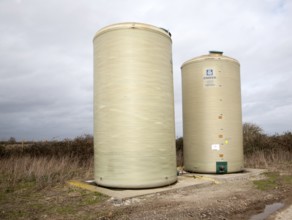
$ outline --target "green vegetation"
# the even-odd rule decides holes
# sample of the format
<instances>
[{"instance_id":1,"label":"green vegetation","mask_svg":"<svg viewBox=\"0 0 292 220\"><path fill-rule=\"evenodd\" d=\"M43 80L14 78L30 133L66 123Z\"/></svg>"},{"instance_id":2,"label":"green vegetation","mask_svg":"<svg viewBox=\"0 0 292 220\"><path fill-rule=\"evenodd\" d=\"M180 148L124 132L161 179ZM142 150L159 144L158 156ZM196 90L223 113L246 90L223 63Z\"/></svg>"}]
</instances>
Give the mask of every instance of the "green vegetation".
<instances>
[{"instance_id":1,"label":"green vegetation","mask_svg":"<svg viewBox=\"0 0 292 220\"><path fill-rule=\"evenodd\" d=\"M260 190L262 190L264 191L276 189L284 186L291 187L292 185L292 175L280 175L280 173L278 172L267 172L269 173L265 173L266 178L261 180L257 180L253 181L254 185Z\"/></svg>"},{"instance_id":2,"label":"green vegetation","mask_svg":"<svg viewBox=\"0 0 292 220\"><path fill-rule=\"evenodd\" d=\"M78 211L99 203L105 201L108 197L105 196L96 192L91 192L76 188L70 188L65 185L59 185L52 188L36 189L32 182L24 182L16 184L12 190L4 190L3 187L0 191L0 219L21 219L19 218L28 219L39 219L49 217L54 220L55 216L62 216L63 219L80 219L78 216ZM96 216L99 214L97 211Z\"/></svg>"},{"instance_id":3,"label":"green vegetation","mask_svg":"<svg viewBox=\"0 0 292 220\"><path fill-rule=\"evenodd\" d=\"M253 182L258 189L266 191L264 190L270 190L275 189L278 185L277 181L279 177L279 175L278 173L270 172L271 173L266 173L266 178L262 180L257 180L253 181Z\"/></svg>"}]
</instances>

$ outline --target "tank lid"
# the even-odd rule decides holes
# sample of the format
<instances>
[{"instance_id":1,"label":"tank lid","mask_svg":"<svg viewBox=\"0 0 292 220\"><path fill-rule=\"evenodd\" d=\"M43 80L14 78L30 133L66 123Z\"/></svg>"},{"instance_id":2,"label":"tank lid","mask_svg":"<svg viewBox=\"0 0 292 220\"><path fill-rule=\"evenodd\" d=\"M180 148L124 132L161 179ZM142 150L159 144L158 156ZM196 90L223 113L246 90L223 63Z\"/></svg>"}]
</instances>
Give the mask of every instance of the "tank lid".
<instances>
[{"instance_id":1,"label":"tank lid","mask_svg":"<svg viewBox=\"0 0 292 220\"><path fill-rule=\"evenodd\" d=\"M218 51L212 50L214 51L209 51L209 54L211 55L215 54L213 55L223 55L223 51Z\"/></svg>"},{"instance_id":2,"label":"tank lid","mask_svg":"<svg viewBox=\"0 0 292 220\"><path fill-rule=\"evenodd\" d=\"M159 28L162 29L164 31L171 37L171 34L168 30L161 27Z\"/></svg>"}]
</instances>

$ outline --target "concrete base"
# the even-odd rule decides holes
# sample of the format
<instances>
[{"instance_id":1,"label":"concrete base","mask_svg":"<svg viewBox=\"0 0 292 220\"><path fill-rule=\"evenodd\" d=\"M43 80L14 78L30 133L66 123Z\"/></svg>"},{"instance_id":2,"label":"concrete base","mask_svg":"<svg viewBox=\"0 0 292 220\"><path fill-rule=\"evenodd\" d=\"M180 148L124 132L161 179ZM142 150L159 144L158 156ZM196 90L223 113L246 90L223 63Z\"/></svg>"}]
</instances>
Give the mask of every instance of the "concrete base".
<instances>
[{"instance_id":1,"label":"concrete base","mask_svg":"<svg viewBox=\"0 0 292 220\"><path fill-rule=\"evenodd\" d=\"M182 174L187 176L202 177L206 179L206 178L210 178L214 180L219 183L222 182L230 182L244 180L255 178L259 177L259 176L268 171L265 169L255 169L245 168L243 172L226 174L206 174L192 173L188 173Z\"/></svg>"},{"instance_id":2,"label":"concrete base","mask_svg":"<svg viewBox=\"0 0 292 220\"><path fill-rule=\"evenodd\" d=\"M85 182L73 180L66 182L71 186L73 186L92 191L101 193L107 195L116 199L122 199L122 200L136 197L150 194L174 191L191 187L192 188L198 188L208 186L212 184L219 184L222 182L230 182L235 181L246 180L258 176L267 170L253 169L245 169L245 171L240 173L226 174L221 175L211 174L204 174L188 173L184 172L181 176L178 176L178 180L175 184L159 188L149 189L114 189L97 186L94 181L87 181Z\"/></svg>"}]
</instances>

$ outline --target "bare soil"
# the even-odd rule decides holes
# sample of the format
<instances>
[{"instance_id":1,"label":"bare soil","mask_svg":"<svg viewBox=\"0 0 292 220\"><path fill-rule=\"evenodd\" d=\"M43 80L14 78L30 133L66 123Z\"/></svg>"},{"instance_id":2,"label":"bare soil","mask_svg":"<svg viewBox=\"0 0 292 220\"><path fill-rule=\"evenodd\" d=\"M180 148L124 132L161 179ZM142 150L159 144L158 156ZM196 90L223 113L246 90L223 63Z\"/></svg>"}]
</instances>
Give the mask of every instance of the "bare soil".
<instances>
[{"instance_id":1,"label":"bare soil","mask_svg":"<svg viewBox=\"0 0 292 220\"><path fill-rule=\"evenodd\" d=\"M283 202L287 205L291 204L291 188L287 186L282 186L272 190L267 191L263 191L256 189L252 182L248 181L241 182L235 181L237 182L217 184L208 187L197 189L188 189L170 193L158 194L151 196L147 196L137 199L131 199L134 201L125 201L118 204L113 204L116 207L109 209L108 216L104 216L104 219L181 219L248 219L252 215L262 211L266 204L270 204L274 202Z\"/></svg>"},{"instance_id":2,"label":"bare soil","mask_svg":"<svg viewBox=\"0 0 292 220\"><path fill-rule=\"evenodd\" d=\"M22 187L9 190L1 190L0 199L0 219L213 219L249 219L252 215L262 211L266 204L270 204L276 202L284 202L286 207L292 204L292 198L291 179L287 182L278 181L276 185L271 188L263 190L257 189L256 185L250 180L232 182L216 184L201 188L192 188L180 189L176 191L155 194L124 200L118 200L104 196L100 194L60 185L54 188L36 190L28 184L27 187Z\"/></svg>"}]
</instances>

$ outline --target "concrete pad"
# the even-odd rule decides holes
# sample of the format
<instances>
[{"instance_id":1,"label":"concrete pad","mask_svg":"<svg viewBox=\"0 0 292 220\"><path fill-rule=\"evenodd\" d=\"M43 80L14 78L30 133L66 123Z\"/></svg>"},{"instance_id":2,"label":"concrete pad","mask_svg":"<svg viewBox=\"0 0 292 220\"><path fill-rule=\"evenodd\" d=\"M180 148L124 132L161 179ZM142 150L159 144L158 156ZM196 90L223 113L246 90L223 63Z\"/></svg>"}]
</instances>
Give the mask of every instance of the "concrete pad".
<instances>
[{"instance_id":1,"label":"concrete pad","mask_svg":"<svg viewBox=\"0 0 292 220\"><path fill-rule=\"evenodd\" d=\"M102 187L95 185L92 183L88 183L80 181L72 180L67 182L69 185L81 188L92 191L98 192L107 195L116 199L127 199L150 194L165 192L176 190L188 187L202 187L207 186L213 184L213 181L200 178L196 178L188 176L178 176L178 181L174 184L167 186L158 188L146 189L115 189Z\"/></svg>"},{"instance_id":2,"label":"concrete pad","mask_svg":"<svg viewBox=\"0 0 292 220\"><path fill-rule=\"evenodd\" d=\"M208 178L213 180L217 182L215 183L225 182L229 182L246 180L258 177L262 174L268 171L265 169L257 169L245 168L243 172L226 174L208 174L190 173L186 173L183 175L189 176L193 176L196 178Z\"/></svg>"},{"instance_id":3,"label":"concrete pad","mask_svg":"<svg viewBox=\"0 0 292 220\"><path fill-rule=\"evenodd\" d=\"M96 192L98 192L107 195L116 199L120 199L122 200L136 197L151 194L160 193L179 190L181 189L206 187L212 184L219 184L222 182L228 182L246 180L260 175L267 170L253 169L245 169L245 171L240 173L227 174L223 174L218 175L214 174L205 174L189 173L185 172L180 176L178 176L178 181L174 184L167 186L158 188L148 189L115 189L102 187L96 185L94 181L84 181L86 182L73 180L67 182L69 185Z\"/></svg>"}]
</instances>

